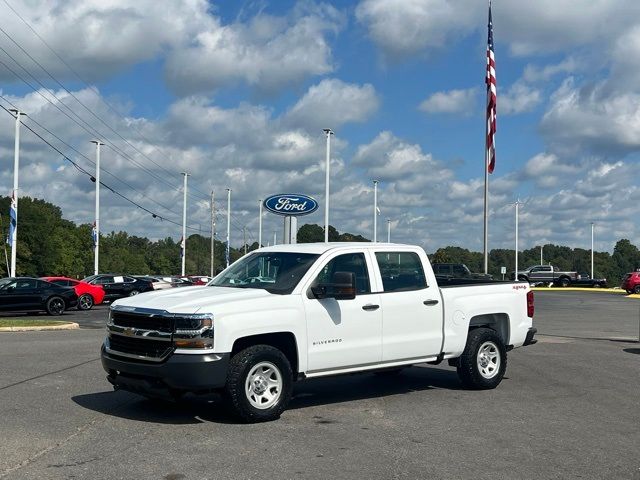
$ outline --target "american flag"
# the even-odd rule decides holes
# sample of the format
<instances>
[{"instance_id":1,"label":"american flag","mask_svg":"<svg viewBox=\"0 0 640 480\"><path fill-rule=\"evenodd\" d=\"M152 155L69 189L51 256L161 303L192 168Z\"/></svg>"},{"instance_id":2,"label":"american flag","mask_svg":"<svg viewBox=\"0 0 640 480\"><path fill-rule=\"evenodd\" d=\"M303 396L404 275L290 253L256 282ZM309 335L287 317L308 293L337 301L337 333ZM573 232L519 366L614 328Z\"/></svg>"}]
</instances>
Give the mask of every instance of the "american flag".
<instances>
[{"instance_id":1,"label":"american flag","mask_svg":"<svg viewBox=\"0 0 640 480\"><path fill-rule=\"evenodd\" d=\"M184 237L181 237L180 244L180 256L181 258L184 257L185 245Z\"/></svg>"},{"instance_id":2,"label":"american flag","mask_svg":"<svg viewBox=\"0 0 640 480\"><path fill-rule=\"evenodd\" d=\"M493 173L495 165L495 144L496 122L496 114L497 92L495 68L495 62L492 19L491 8L491 1L489 4L488 27L487 62L487 68L485 81L487 85L487 100L486 123L486 167L489 173Z\"/></svg>"},{"instance_id":3,"label":"american flag","mask_svg":"<svg viewBox=\"0 0 640 480\"><path fill-rule=\"evenodd\" d=\"M9 215L10 219L9 231L7 239L7 243L11 245L13 242L14 237L17 226L17 204L16 200L15 191L14 191L11 198L10 209Z\"/></svg>"}]
</instances>

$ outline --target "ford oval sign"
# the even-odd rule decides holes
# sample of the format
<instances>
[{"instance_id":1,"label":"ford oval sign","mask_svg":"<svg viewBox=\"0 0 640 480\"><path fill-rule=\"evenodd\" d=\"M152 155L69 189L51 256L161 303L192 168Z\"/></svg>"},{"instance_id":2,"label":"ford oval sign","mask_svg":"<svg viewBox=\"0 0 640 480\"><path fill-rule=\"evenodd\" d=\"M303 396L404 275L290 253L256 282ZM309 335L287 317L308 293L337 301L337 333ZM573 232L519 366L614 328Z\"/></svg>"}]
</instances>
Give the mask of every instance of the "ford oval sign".
<instances>
[{"instance_id":1,"label":"ford oval sign","mask_svg":"<svg viewBox=\"0 0 640 480\"><path fill-rule=\"evenodd\" d=\"M298 216L310 214L318 209L318 202L310 196L299 194L279 194L277 195L272 195L264 200L264 205L266 209L275 214L286 216Z\"/></svg>"}]
</instances>

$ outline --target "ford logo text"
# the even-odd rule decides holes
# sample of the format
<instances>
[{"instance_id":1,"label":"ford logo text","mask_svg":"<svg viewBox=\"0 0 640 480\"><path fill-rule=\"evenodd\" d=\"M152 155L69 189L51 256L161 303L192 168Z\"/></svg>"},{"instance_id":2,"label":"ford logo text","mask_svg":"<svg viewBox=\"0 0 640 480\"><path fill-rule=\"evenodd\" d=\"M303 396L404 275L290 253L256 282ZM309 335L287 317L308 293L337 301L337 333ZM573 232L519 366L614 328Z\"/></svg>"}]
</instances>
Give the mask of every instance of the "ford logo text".
<instances>
[{"instance_id":1,"label":"ford logo text","mask_svg":"<svg viewBox=\"0 0 640 480\"><path fill-rule=\"evenodd\" d=\"M297 216L310 214L318 209L318 202L310 196L299 194L279 194L277 195L272 195L264 200L264 205L266 209L275 214L286 216Z\"/></svg>"}]
</instances>

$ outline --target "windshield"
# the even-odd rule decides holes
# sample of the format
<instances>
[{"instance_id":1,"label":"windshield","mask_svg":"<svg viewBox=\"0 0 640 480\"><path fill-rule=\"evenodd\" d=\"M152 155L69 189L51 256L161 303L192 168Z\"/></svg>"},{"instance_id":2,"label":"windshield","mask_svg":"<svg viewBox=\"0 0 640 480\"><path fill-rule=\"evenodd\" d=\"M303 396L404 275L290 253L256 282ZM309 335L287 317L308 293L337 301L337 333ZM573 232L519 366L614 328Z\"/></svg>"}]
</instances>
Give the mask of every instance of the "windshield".
<instances>
[{"instance_id":1,"label":"windshield","mask_svg":"<svg viewBox=\"0 0 640 480\"><path fill-rule=\"evenodd\" d=\"M249 288L264 289L271 293L282 294L287 294L291 293L300 280L319 256L315 254L284 252L266 252L252 254L235 263L226 271L219 275L207 285L214 286L241 288Z\"/></svg>"},{"instance_id":2,"label":"windshield","mask_svg":"<svg viewBox=\"0 0 640 480\"><path fill-rule=\"evenodd\" d=\"M5 278L0 280L0 289L3 289L16 280L12 278Z\"/></svg>"},{"instance_id":3,"label":"windshield","mask_svg":"<svg viewBox=\"0 0 640 480\"><path fill-rule=\"evenodd\" d=\"M93 275L86 277L81 281L83 282L90 283L93 279L97 278L98 275Z\"/></svg>"}]
</instances>

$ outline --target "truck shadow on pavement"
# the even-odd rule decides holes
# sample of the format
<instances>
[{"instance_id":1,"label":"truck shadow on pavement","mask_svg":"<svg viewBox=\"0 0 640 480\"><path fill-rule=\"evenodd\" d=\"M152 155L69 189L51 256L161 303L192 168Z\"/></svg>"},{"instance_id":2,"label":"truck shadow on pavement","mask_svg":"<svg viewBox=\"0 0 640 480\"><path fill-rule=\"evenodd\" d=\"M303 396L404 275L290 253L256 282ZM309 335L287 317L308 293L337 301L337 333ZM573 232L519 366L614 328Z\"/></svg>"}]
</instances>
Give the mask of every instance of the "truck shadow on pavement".
<instances>
[{"instance_id":1,"label":"truck shadow on pavement","mask_svg":"<svg viewBox=\"0 0 640 480\"><path fill-rule=\"evenodd\" d=\"M434 389L463 390L454 369L410 367L396 375L387 376L364 373L303 381L295 384L293 397L287 409L291 410L403 394ZM188 395L176 402L157 399L148 399L125 391L105 391L74 396L72 400L81 407L107 415L144 422L167 424L195 424L208 422L231 424L239 423L226 407L220 395Z\"/></svg>"}]
</instances>

